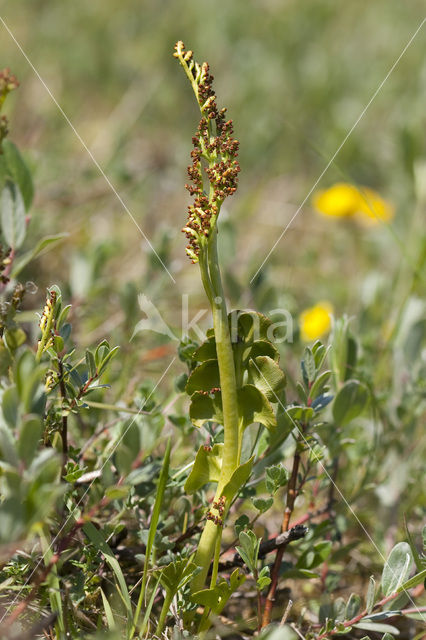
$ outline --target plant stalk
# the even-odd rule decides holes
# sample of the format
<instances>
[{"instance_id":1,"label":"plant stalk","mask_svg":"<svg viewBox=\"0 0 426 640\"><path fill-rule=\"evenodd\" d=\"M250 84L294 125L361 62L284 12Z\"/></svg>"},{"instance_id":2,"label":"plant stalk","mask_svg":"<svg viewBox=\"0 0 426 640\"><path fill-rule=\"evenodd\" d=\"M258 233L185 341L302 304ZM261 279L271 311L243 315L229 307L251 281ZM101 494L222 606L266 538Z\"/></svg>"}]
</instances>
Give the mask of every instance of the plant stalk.
<instances>
[{"instance_id":1,"label":"plant stalk","mask_svg":"<svg viewBox=\"0 0 426 640\"><path fill-rule=\"evenodd\" d=\"M236 381L234 359L228 320L227 309L222 284L217 252L217 229L213 228L207 247L207 261L203 255L199 262L202 275L202 280L212 307L213 321L216 343L223 411L224 443L221 473L214 501L218 500L221 496L224 488L239 465L241 448L240 443L241 436L239 426ZM198 547L194 562L203 569L194 579L192 583L192 592L198 591L204 587L209 568L216 546L220 544L222 533L222 527L207 519ZM224 519L230 506L226 504Z\"/></svg>"},{"instance_id":2,"label":"plant stalk","mask_svg":"<svg viewBox=\"0 0 426 640\"><path fill-rule=\"evenodd\" d=\"M287 491L286 505L281 529L283 533L289 530L290 519L294 508L294 504L298 493L297 488L297 481L298 473L301 457L299 449L299 439L296 443L296 449L293 460L293 465ZM272 610L279 577L279 572L285 548L285 544L277 549L275 560L271 573L271 582L267 596L264 609L262 623L262 627L266 627L270 623Z\"/></svg>"},{"instance_id":3,"label":"plant stalk","mask_svg":"<svg viewBox=\"0 0 426 640\"><path fill-rule=\"evenodd\" d=\"M173 599L173 591L169 590L171 591L166 591L165 599L164 600L157 626L155 633L156 636L161 637L162 632L163 632L168 612L172 603Z\"/></svg>"}]
</instances>

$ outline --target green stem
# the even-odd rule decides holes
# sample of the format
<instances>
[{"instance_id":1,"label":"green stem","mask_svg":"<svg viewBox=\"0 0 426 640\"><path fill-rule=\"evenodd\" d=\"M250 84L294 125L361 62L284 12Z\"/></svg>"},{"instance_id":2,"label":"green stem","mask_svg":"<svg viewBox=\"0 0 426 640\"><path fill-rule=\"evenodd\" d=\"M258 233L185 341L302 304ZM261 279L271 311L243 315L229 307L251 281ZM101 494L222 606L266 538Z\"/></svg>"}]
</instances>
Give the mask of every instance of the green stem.
<instances>
[{"instance_id":1,"label":"green stem","mask_svg":"<svg viewBox=\"0 0 426 640\"><path fill-rule=\"evenodd\" d=\"M219 564L221 548L221 528L216 527L217 531L216 535L216 539L214 553L214 557L212 573L210 583L210 589L213 589L215 586L217 581ZM210 616L211 609L209 607L205 607L204 611L199 624L199 628L200 638L204 638L205 634L211 625Z\"/></svg>"},{"instance_id":2,"label":"green stem","mask_svg":"<svg viewBox=\"0 0 426 640\"><path fill-rule=\"evenodd\" d=\"M167 615L173 600L173 590L167 590L163 604L155 633L156 636L161 637L164 628Z\"/></svg>"},{"instance_id":3,"label":"green stem","mask_svg":"<svg viewBox=\"0 0 426 640\"><path fill-rule=\"evenodd\" d=\"M208 198L210 207L208 236L204 235L204 230L200 228L198 261L200 266L202 282L212 309L222 401L224 436L222 467L214 501L221 499L224 488L239 465L241 450L242 431L239 426L236 377L233 350L228 322L228 317L218 260L217 247L217 219L222 201L216 192L213 182L209 177L209 193ZM192 593L204 588L208 571L215 549L218 563L222 533L222 526L216 524L211 520L207 520L199 542L194 562L203 569L191 582ZM176 54L191 84L203 118L207 118L207 136L212 143L216 137L213 131L213 126L207 104L215 98L211 95L204 105L200 103L199 85L203 84L202 75L207 71L207 67L200 66L193 61L191 52L185 52L183 43L179 41L176 46ZM210 170L214 170L218 157L217 147L206 145L203 136L200 136L200 147L204 158L208 161ZM222 516L225 520L230 505L226 504ZM225 151L221 153L223 160L228 160L228 153ZM217 576L216 562L213 571L214 584ZM215 516L220 517L219 511L212 509Z\"/></svg>"},{"instance_id":4,"label":"green stem","mask_svg":"<svg viewBox=\"0 0 426 640\"><path fill-rule=\"evenodd\" d=\"M228 317L218 261L217 248L217 231L215 227L212 232L208 245L207 265L204 254L200 261L203 283L208 283L206 292L212 305L213 320L221 390L223 414L224 438L223 456L221 473L214 501L218 500L221 496L224 488L231 478L239 464L241 449L237 397L235 369L233 352L228 322ZM203 569L194 579L191 586L194 593L204 587L208 571L215 549L220 547L222 529L212 521L208 519L201 536L194 562Z\"/></svg>"},{"instance_id":5,"label":"green stem","mask_svg":"<svg viewBox=\"0 0 426 640\"><path fill-rule=\"evenodd\" d=\"M221 547L221 534L219 529L216 541L214 555L214 559L211 579L210 584L210 588L214 588L216 584L218 575L218 571L220 555Z\"/></svg>"},{"instance_id":6,"label":"green stem","mask_svg":"<svg viewBox=\"0 0 426 640\"><path fill-rule=\"evenodd\" d=\"M199 258L199 262L201 277L204 289L209 301L212 309L214 305L214 299L215 295L213 290L213 286L210 279L209 268L208 270L207 253L204 247L200 252Z\"/></svg>"},{"instance_id":7,"label":"green stem","mask_svg":"<svg viewBox=\"0 0 426 640\"><path fill-rule=\"evenodd\" d=\"M209 245L209 270L215 294L214 305L212 309L220 380L224 422L224 450L221 475L218 489L222 490L239 464L240 434L234 357L228 321L228 316L218 261L217 248L217 230L215 229Z\"/></svg>"}]
</instances>

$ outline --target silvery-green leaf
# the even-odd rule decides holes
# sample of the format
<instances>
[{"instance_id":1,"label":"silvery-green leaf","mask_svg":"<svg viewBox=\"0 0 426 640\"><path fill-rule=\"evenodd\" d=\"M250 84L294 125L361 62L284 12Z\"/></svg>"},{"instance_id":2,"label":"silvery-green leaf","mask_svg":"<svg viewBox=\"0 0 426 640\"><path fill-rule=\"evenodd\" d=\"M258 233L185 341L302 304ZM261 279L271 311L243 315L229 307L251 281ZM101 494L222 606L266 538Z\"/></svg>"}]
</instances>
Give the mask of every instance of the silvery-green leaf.
<instances>
[{"instance_id":1,"label":"silvery-green leaf","mask_svg":"<svg viewBox=\"0 0 426 640\"><path fill-rule=\"evenodd\" d=\"M19 248L23 243L26 233L25 208L21 192L15 183L7 181L3 189L0 198L1 228L3 236L7 245L15 249Z\"/></svg>"}]
</instances>

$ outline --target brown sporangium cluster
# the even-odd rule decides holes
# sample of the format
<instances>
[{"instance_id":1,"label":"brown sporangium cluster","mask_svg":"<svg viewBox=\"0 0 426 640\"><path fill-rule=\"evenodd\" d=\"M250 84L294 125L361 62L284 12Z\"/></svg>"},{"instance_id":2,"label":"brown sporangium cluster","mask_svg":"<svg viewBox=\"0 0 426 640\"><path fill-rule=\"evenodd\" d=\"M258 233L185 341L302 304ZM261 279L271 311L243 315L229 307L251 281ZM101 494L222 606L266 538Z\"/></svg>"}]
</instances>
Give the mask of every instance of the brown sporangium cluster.
<instances>
[{"instance_id":1,"label":"brown sporangium cluster","mask_svg":"<svg viewBox=\"0 0 426 640\"><path fill-rule=\"evenodd\" d=\"M19 86L19 83L16 77L12 74L11 74L9 68L4 68L6 69L0 70L0 110L8 94ZM4 114L0 118L0 145L2 141L7 135L8 133L8 118ZM1 147L0 152L1 154Z\"/></svg>"},{"instance_id":2,"label":"brown sporangium cluster","mask_svg":"<svg viewBox=\"0 0 426 640\"><path fill-rule=\"evenodd\" d=\"M195 135L192 139L194 149L191 151L192 163L188 168L188 175L192 183L185 185L187 189L194 198L193 204L188 207L188 221L183 230L189 241L187 253L193 262L197 262L201 247L208 239L215 225L222 203L226 197L234 194L237 188L240 167L237 159L239 144L233 137L233 127L232 120L225 120L226 108L218 110L212 84L214 78L209 72L209 66L207 62L200 65L194 61L192 51L186 51L183 42L179 41L175 46L174 56L178 58L191 82L199 104L202 116ZM204 188L204 172L207 176L209 185L208 191Z\"/></svg>"},{"instance_id":3,"label":"brown sporangium cluster","mask_svg":"<svg viewBox=\"0 0 426 640\"><path fill-rule=\"evenodd\" d=\"M210 509L207 513L206 518L213 521L217 526L223 526L223 521L222 517L224 513L225 509L226 499L222 494L218 500L213 502L212 507L217 511L219 515L214 515Z\"/></svg>"}]
</instances>

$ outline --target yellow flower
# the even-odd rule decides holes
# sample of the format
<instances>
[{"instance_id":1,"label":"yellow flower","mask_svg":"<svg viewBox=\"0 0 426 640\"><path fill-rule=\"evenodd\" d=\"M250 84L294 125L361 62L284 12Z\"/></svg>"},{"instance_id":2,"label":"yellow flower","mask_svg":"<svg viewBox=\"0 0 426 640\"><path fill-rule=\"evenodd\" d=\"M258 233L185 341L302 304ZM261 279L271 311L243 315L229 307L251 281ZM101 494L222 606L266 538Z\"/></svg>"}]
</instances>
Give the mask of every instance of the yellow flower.
<instances>
[{"instance_id":1,"label":"yellow flower","mask_svg":"<svg viewBox=\"0 0 426 640\"><path fill-rule=\"evenodd\" d=\"M362 187L360 190L360 200L358 210L358 218L361 223L368 225L373 225L390 221L394 215L394 207L389 202L384 199L375 191L367 187Z\"/></svg>"},{"instance_id":2,"label":"yellow flower","mask_svg":"<svg viewBox=\"0 0 426 640\"><path fill-rule=\"evenodd\" d=\"M323 215L334 217L344 217L353 215L358 210L360 198L359 193L355 187L350 184L344 183L337 183L328 189L319 191L313 198L313 204L316 210Z\"/></svg>"},{"instance_id":3,"label":"yellow flower","mask_svg":"<svg viewBox=\"0 0 426 640\"><path fill-rule=\"evenodd\" d=\"M371 188L365 187L356 187L348 183L337 183L326 190L319 191L313 198L313 206L320 214L331 217L345 217L356 216L357 221L368 226L390 221L394 215L394 207Z\"/></svg>"},{"instance_id":4,"label":"yellow flower","mask_svg":"<svg viewBox=\"0 0 426 640\"><path fill-rule=\"evenodd\" d=\"M333 308L331 304L327 302L318 302L317 304L303 311L300 316L299 320L301 339L305 342L310 342L315 340L328 333L331 327L331 317L333 312Z\"/></svg>"}]
</instances>

